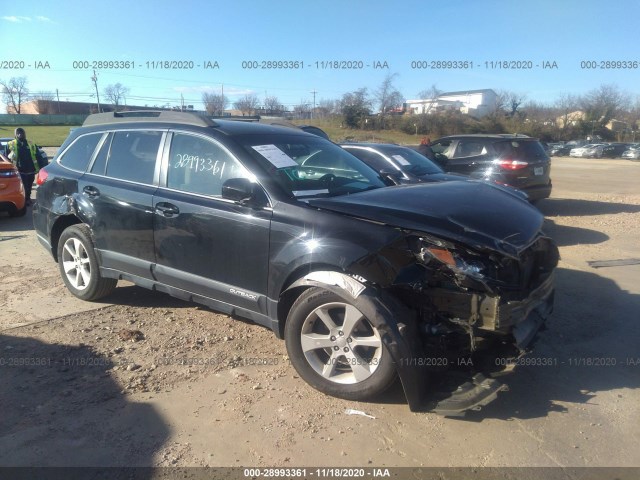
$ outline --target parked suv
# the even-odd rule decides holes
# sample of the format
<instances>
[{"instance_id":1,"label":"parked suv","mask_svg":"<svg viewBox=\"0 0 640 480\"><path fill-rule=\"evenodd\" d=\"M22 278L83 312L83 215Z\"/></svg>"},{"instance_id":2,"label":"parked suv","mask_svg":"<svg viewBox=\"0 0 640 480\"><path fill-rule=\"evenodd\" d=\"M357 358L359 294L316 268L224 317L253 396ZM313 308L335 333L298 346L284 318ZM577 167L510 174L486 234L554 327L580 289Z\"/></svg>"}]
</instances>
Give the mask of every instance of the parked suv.
<instances>
[{"instance_id":1,"label":"parked suv","mask_svg":"<svg viewBox=\"0 0 640 480\"><path fill-rule=\"evenodd\" d=\"M423 409L433 388L426 375L483 353L501 356L506 345L514 348L508 355L521 353L552 310L554 268L558 259L557 247L541 231L543 216L526 202L484 182L444 182L387 187L376 172L332 142L297 129L255 123L214 120L178 112L129 112L91 115L63 144L52 164L39 171L37 197L33 216L37 237L57 261L63 281L72 294L84 300L95 300L112 292L119 278L252 320L273 330L286 344L291 362L302 378L321 392L358 401L381 393L399 376L411 409ZM491 402L502 385L469 366L467 388L457 391L463 398L448 404L444 411L462 410Z\"/></svg>"},{"instance_id":2,"label":"parked suv","mask_svg":"<svg viewBox=\"0 0 640 480\"><path fill-rule=\"evenodd\" d=\"M474 178L482 178L505 184L527 193L531 202L550 197L552 186L550 175L551 164L549 156L538 140L522 135L497 134L493 135L478 134L476 135L457 135L442 137L430 145L436 155L436 159L445 171L468 175Z\"/></svg>"}]
</instances>

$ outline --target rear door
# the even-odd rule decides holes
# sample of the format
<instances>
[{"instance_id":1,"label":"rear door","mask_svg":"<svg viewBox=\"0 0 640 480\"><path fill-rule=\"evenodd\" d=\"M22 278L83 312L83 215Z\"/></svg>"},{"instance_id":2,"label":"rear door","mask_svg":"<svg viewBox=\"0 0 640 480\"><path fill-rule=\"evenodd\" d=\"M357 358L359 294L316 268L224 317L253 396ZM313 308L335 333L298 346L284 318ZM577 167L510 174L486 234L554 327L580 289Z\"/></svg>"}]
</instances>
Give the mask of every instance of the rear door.
<instances>
[{"instance_id":1,"label":"rear door","mask_svg":"<svg viewBox=\"0 0 640 480\"><path fill-rule=\"evenodd\" d=\"M153 245L153 217L152 200L156 187L159 170L160 144L167 133L160 130L123 130L108 133L103 140L89 170L78 182L78 191L82 197L77 208L83 209L94 235L96 246L101 257L103 267L125 272L151 280L151 266L155 261Z\"/></svg>"},{"instance_id":2,"label":"rear door","mask_svg":"<svg viewBox=\"0 0 640 480\"><path fill-rule=\"evenodd\" d=\"M446 170L466 175L483 176L486 170L490 169L495 156L491 151L491 147L487 140L480 138L463 138L458 140L453 151L453 155L449 157Z\"/></svg>"},{"instance_id":3,"label":"rear door","mask_svg":"<svg viewBox=\"0 0 640 480\"><path fill-rule=\"evenodd\" d=\"M161 185L153 199L155 237L154 242L157 259L155 273L157 280L173 287L254 311L265 311L269 257L269 235L272 212L270 208L256 209L223 199L221 195L223 182L231 178L252 178L236 158L220 143L208 137L192 133L175 131L167 140L168 147L163 161Z\"/></svg>"}]
</instances>

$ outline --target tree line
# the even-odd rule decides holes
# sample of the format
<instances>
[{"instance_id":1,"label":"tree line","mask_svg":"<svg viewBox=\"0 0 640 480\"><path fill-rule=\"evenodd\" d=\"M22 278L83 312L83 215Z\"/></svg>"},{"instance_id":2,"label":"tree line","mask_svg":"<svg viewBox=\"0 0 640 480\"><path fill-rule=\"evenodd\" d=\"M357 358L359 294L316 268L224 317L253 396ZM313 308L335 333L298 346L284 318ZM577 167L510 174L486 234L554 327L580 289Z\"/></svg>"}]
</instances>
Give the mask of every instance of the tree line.
<instances>
[{"instance_id":1,"label":"tree line","mask_svg":"<svg viewBox=\"0 0 640 480\"><path fill-rule=\"evenodd\" d=\"M307 100L302 100L296 105L287 107L275 96L266 95L262 101L255 93L246 94L232 103L227 95L208 92L202 94L202 102L208 115L222 116L230 104L243 115L275 115L295 118L334 119L347 129L381 130L390 129L400 130L411 134L437 136L460 133L521 133L547 140L566 140L574 138L595 137L610 140L635 140L640 122L640 98L611 84L604 84L582 95L563 93L552 102L545 103L530 99L525 94L506 90L496 90L497 99L493 111L479 119L454 111L431 111L433 104L427 103L427 110L420 114L408 114L403 108L405 98L395 85L398 74L389 74L373 92L366 87L347 92L337 99L321 99L314 106ZM20 113L22 104L28 100L55 100L55 94L43 91L31 95L26 77L12 77L8 81L0 80L0 91L9 111ZM106 86L102 91L104 101L118 109L126 98L130 89L119 83ZM435 85L416 94L419 99L435 99L444 92ZM617 121L617 129L606 128L613 120Z\"/></svg>"}]
</instances>

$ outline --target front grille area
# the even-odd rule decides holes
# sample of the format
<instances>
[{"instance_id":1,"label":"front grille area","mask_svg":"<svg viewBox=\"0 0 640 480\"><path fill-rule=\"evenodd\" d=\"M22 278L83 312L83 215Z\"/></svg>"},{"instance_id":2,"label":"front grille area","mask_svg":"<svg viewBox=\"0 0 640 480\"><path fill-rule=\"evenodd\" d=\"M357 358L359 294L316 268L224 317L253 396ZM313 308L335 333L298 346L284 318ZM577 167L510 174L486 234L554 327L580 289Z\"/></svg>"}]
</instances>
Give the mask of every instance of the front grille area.
<instances>
[{"instance_id":1,"label":"front grille area","mask_svg":"<svg viewBox=\"0 0 640 480\"><path fill-rule=\"evenodd\" d=\"M540 286L556 267L559 259L559 252L554 242L549 237L540 237L535 243L521 253L518 260L507 258L502 261L497 273L497 279L505 288L500 288L501 292L506 294L509 300L513 300L526 297L528 293Z\"/></svg>"}]
</instances>

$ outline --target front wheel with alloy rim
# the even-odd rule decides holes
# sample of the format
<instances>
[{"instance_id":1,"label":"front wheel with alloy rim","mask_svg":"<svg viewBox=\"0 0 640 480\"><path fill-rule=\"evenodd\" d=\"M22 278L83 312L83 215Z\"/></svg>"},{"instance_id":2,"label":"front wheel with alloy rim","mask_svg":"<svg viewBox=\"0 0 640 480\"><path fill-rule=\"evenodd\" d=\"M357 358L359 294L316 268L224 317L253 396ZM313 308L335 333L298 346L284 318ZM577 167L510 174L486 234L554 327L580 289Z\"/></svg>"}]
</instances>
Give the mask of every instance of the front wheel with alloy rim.
<instances>
[{"instance_id":1,"label":"front wheel with alloy rim","mask_svg":"<svg viewBox=\"0 0 640 480\"><path fill-rule=\"evenodd\" d=\"M365 400L382 393L393 383L396 377L396 372L390 355L383 343L379 331L354 305L332 292L314 287L303 292L293 305L289 313L285 327L285 340L290 360L296 370L304 380L319 391L334 396L351 400Z\"/></svg>"},{"instance_id":2,"label":"front wheel with alloy rim","mask_svg":"<svg viewBox=\"0 0 640 480\"><path fill-rule=\"evenodd\" d=\"M65 229L58 242L58 259L59 267L63 281L72 294L81 299L89 301L96 300L105 296L112 292L117 283L117 279L105 278L100 275L98 263L89 228L85 225L74 225Z\"/></svg>"}]
</instances>

